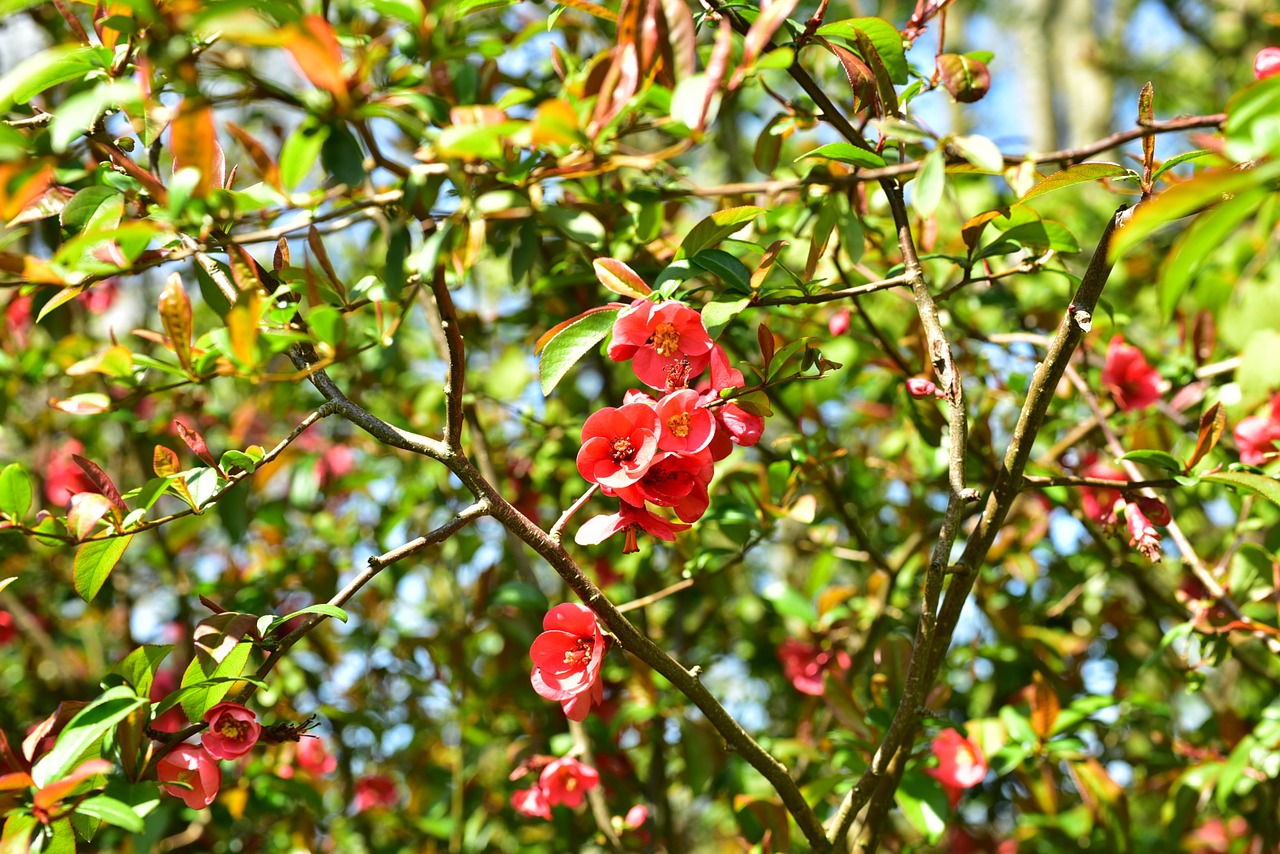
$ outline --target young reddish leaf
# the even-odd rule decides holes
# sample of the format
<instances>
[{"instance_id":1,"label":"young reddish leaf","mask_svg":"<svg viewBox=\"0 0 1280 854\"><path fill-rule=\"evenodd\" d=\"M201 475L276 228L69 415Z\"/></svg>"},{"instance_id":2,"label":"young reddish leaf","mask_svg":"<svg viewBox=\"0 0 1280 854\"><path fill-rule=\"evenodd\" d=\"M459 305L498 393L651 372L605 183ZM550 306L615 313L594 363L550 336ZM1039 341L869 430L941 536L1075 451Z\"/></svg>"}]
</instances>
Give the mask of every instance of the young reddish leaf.
<instances>
[{"instance_id":1,"label":"young reddish leaf","mask_svg":"<svg viewBox=\"0 0 1280 854\"><path fill-rule=\"evenodd\" d=\"M226 122L225 126L228 131L240 144L253 162L264 182L278 190L282 189L278 163L269 155L261 144L245 130L234 123Z\"/></svg>"},{"instance_id":2,"label":"young reddish leaf","mask_svg":"<svg viewBox=\"0 0 1280 854\"><path fill-rule=\"evenodd\" d=\"M1138 124L1142 127L1149 126L1154 120L1153 104L1154 94L1153 84L1148 80L1140 92L1138 108ZM1154 134L1148 133L1142 137L1144 175L1143 182L1144 192L1150 192L1154 165L1155 143Z\"/></svg>"},{"instance_id":3,"label":"young reddish leaf","mask_svg":"<svg viewBox=\"0 0 1280 854\"><path fill-rule=\"evenodd\" d=\"M593 261L593 267L598 278L605 288L620 295L633 298L643 298L651 293L650 287L625 262L612 258L600 258Z\"/></svg>"},{"instance_id":4,"label":"young reddish leaf","mask_svg":"<svg viewBox=\"0 0 1280 854\"><path fill-rule=\"evenodd\" d=\"M120 513L127 514L129 510L116 486L106 472L93 462L74 453L71 458L84 472L89 479ZM121 518L117 515L117 521Z\"/></svg>"},{"instance_id":5,"label":"young reddish leaf","mask_svg":"<svg viewBox=\"0 0 1280 854\"><path fill-rule=\"evenodd\" d=\"M1226 414L1220 403L1215 403L1201 416L1197 443L1189 460L1186 467L1189 472L1216 446L1224 429Z\"/></svg>"},{"instance_id":6,"label":"young reddish leaf","mask_svg":"<svg viewBox=\"0 0 1280 854\"><path fill-rule=\"evenodd\" d=\"M288 25L284 34L283 47L292 55L300 72L316 87L328 91L342 105L349 101L348 85L342 70L343 58L340 45L332 28L325 19L317 15L306 15L300 23Z\"/></svg>"},{"instance_id":7,"label":"young reddish leaf","mask_svg":"<svg viewBox=\"0 0 1280 854\"><path fill-rule=\"evenodd\" d=\"M85 492L73 495L70 500L70 504L67 516L67 527L77 540L84 540L91 534L98 521L111 509L111 503L106 497L98 493Z\"/></svg>"},{"instance_id":8,"label":"young reddish leaf","mask_svg":"<svg viewBox=\"0 0 1280 854\"><path fill-rule=\"evenodd\" d=\"M290 252L287 239L282 237L278 240L273 257L273 271L277 273L290 265Z\"/></svg>"},{"instance_id":9,"label":"young reddish leaf","mask_svg":"<svg viewBox=\"0 0 1280 854\"><path fill-rule=\"evenodd\" d=\"M187 426L182 422L175 420L173 423L178 434L197 457L211 467L218 471L219 475L227 480L227 476L209 450L206 442L202 435L194 429Z\"/></svg>"},{"instance_id":10,"label":"young reddish leaf","mask_svg":"<svg viewBox=\"0 0 1280 854\"><path fill-rule=\"evenodd\" d=\"M986 95L990 88L990 73L984 62L959 54L942 54L936 58L936 68L940 81L955 100L962 103L976 102Z\"/></svg>"},{"instance_id":11,"label":"young reddish leaf","mask_svg":"<svg viewBox=\"0 0 1280 854\"><path fill-rule=\"evenodd\" d=\"M111 409L111 399L104 394L98 393L83 393L66 399L52 398L48 401L50 406L64 412L75 415L86 415L103 413Z\"/></svg>"},{"instance_id":12,"label":"young reddish leaf","mask_svg":"<svg viewBox=\"0 0 1280 854\"><path fill-rule=\"evenodd\" d=\"M254 367L257 361L256 351L260 328L261 299L261 291L257 288L241 292L238 300L228 313L225 320L231 341L233 358L245 367Z\"/></svg>"},{"instance_id":13,"label":"young reddish leaf","mask_svg":"<svg viewBox=\"0 0 1280 854\"><path fill-rule=\"evenodd\" d=\"M264 287L259 271L261 269L256 260L244 247L236 245L228 253L228 260L234 282L242 295L250 293L258 294Z\"/></svg>"},{"instance_id":14,"label":"young reddish leaf","mask_svg":"<svg viewBox=\"0 0 1280 854\"><path fill-rule=\"evenodd\" d=\"M869 66L850 50L834 44L824 37L818 36L818 41L835 55L839 61L850 85L853 98L853 113L862 110L875 96L874 74Z\"/></svg>"},{"instance_id":15,"label":"young reddish leaf","mask_svg":"<svg viewBox=\"0 0 1280 854\"><path fill-rule=\"evenodd\" d=\"M558 0L559 5L565 6L612 23L618 21L618 14L612 10L600 5L593 3L588 0Z\"/></svg>"},{"instance_id":16,"label":"young reddish leaf","mask_svg":"<svg viewBox=\"0 0 1280 854\"><path fill-rule=\"evenodd\" d=\"M759 265L750 278L750 286L753 291L758 291L774 265L781 250L787 246L789 242L782 240L777 240L768 247Z\"/></svg>"},{"instance_id":17,"label":"young reddish leaf","mask_svg":"<svg viewBox=\"0 0 1280 854\"><path fill-rule=\"evenodd\" d=\"M1052 735L1060 710L1060 701L1055 691L1040 671L1036 670L1033 674L1033 683L1029 691L1030 717L1032 728L1042 741L1046 740Z\"/></svg>"},{"instance_id":18,"label":"young reddish leaf","mask_svg":"<svg viewBox=\"0 0 1280 854\"><path fill-rule=\"evenodd\" d=\"M73 585L78 595L87 602L93 600L120 559L132 538L132 534L122 537L90 540L79 547L73 561Z\"/></svg>"},{"instance_id":19,"label":"young reddish leaf","mask_svg":"<svg viewBox=\"0 0 1280 854\"><path fill-rule=\"evenodd\" d=\"M313 224L308 231L308 244L324 272L345 302L346 298L345 288L337 275L324 246L320 233ZM479 221L483 228L484 222L481 218Z\"/></svg>"},{"instance_id":20,"label":"young reddish leaf","mask_svg":"<svg viewBox=\"0 0 1280 854\"><path fill-rule=\"evenodd\" d=\"M195 191L198 196L205 196L212 190L222 188L225 178L225 158L217 136L213 109L204 98L186 98L181 103L171 125L171 146L174 159L174 170L190 167L196 168L201 173Z\"/></svg>"},{"instance_id":21,"label":"young reddish leaf","mask_svg":"<svg viewBox=\"0 0 1280 854\"><path fill-rule=\"evenodd\" d=\"M664 61L668 66L674 83L678 83L696 74L696 33L694 19L687 3L682 0L659 0L654 6L661 11L660 20L659 43ZM722 27L725 20L722 15Z\"/></svg>"},{"instance_id":22,"label":"young reddish leaf","mask_svg":"<svg viewBox=\"0 0 1280 854\"><path fill-rule=\"evenodd\" d=\"M764 368L767 375L775 354L775 342L773 334L769 329L765 323L760 323L757 329L757 333L758 341L762 355Z\"/></svg>"},{"instance_id":23,"label":"young reddish leaf","mask_svg":"<svg viewBox=\"0 0 1280 854\"><path fill-rule=\"evenodd\" d=\"M184 289L180 275L175 271L169 277L159 299L159 312L164 329L169 338L179 362L189 375L192 374L192 308L189 298Z\"/></svg>"},{"instance_id":24,"label":"young reddish leaf","mask_svg":"<svg viewBox=\"0 0 1280 854\"><path fill-rule=\"evenodd\" d=\"M77 787L87 779L108 773L114 767L110 761L98 758L85 761L68 775L39 789L35 794L33 800L35 807L48 812L58 804Z\"/></svg>"},{"instance_id":25,"label":"young reddish leaf","mask_svg":"<svg viewBox=\"0 0 1280 854\"><path fill-rule=\"evenodd\" d=\"M713 49L706 67L706 90L698 121L695 129L700 132L705 130L706 122L713 102L723 83L731 59L733 36L732 26L727 16L722 16Z\"/></svg>"}]
</instances>

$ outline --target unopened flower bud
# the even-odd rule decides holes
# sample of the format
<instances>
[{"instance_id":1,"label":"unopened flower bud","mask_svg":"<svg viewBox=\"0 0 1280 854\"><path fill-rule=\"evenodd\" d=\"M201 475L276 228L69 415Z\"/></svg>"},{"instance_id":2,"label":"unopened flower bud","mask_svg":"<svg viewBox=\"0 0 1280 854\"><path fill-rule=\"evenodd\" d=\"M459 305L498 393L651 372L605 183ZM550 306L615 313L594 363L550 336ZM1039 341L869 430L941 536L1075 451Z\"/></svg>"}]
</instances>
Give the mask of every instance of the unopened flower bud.
<instances>
[{"instance_id":1,"label":"unopened flower bud","mask_svg":"<svg viewBox=\"0 0 1280 854\"><path fill-rule=\"evenodd\" d=\"M920 377L913 377L906 380L908 392L915 398L923 398L931 396L940 396L939 390L935 383L927 379Z\"/></svg>"},{"instance_id":2,"label":"unopened flower bud","mask_svg":"<svg viewBox=\"0 0 1280 854\"><path fill-rule=\"evenodd\" d=\"M1261 80L1280 75L1280 47L1265 47L1257 53L1254 62L1254 72L1256 80Z\"/></svg>"}]
</instances>

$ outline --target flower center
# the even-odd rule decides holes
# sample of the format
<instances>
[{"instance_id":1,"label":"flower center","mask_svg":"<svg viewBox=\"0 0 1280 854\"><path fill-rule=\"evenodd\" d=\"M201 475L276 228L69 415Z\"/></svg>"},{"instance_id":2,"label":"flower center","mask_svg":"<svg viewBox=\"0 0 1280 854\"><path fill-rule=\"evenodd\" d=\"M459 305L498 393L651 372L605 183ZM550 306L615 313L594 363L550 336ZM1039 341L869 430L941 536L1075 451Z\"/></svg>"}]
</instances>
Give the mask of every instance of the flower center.
<instances>
[{"instance_id":1,"label":"flower center","mask_svg":"<svg viewBox=\"0 0 1280 854\"><path fill-rule=\"evenodd\" d=\"M688 436L690 429L691 415L686 412L681 412L671 417L667 422L667 427L670 433L676 437L680 438L684 438Z\"/></svg>"},{"instance_id":2,"label":"flower center","mask_svg":"<svg viewBox=\"0 0 1280 854\"><path fill-rule=\"evenodd\" d=\"M578 778L570 776L565 782L564 787L566 791L572 792L578 787Z\"/></svg>"},{"instance_id":3,"label":"flower center","mask_svg":"<svg viewBox=\"0 0 1280 854\"><path fill-rule=\"evenodd\" d=\"M617 437L612 440L611 445L611 457L616 462L621 462L630 461L635 457L636 449L628 437Z\"/></svg>"},{"instance_id":4,"label":"flower center","mask_svg":"<svg viewBox=\"0 0 1280 854\"><path fill-rule=\"evenodd\" d=\"M591 661L592 653L592 643L590 639L584 638L579 638L572 649L566 651L564 659L564 664L577 667L580 666L584 667Z\"/></svg>"},{"instance_id":5,"label":"flower center","mask_svg":"<svg viewBox=\"0 0 1280 854\"><path fill-rule=\"evenodd\" d=\"M660 356L670 357L679 351L680 336L675 326L670 323L664 322L656 325L652 338L654 349Z\"/></svg>"},{"instance_id":6,"label":"flower center","mask_svg":"<svg viewBox=\"0 0 1280 854\"><path fill-rule=\"evenodd\" d=\"M245 736L248 727L247 723L224 718L219 722L218 731L224 737L235 740L242 740Z\"/></svg>"}]
</instances>

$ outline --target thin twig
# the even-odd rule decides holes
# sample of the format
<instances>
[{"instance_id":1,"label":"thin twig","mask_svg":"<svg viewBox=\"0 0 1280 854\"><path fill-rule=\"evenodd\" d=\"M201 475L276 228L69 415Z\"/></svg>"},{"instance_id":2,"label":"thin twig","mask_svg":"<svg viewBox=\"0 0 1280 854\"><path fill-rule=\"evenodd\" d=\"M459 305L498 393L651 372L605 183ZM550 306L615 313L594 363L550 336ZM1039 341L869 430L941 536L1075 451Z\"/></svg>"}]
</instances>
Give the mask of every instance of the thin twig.
<instances>
[{"instance_id":1,"label":"thin twig","mask_svg":"<svg viewBox=\"0 0 1280 854\"><path fill-rule=\"evenodd\" d=\"M620 852L624 850L621 841L613 827L610 812L603 788L598 786L586 792L586 796L592 816L598 829L604 836L612 850ZM569 720L568 725L573 744L571 755L593 762L593 753L591 749L589 736L583 722Z\"/></svg>"},{"instance_id":2,"label":"thin twig","mask_svg":"<svg viewBox=\"0 0 1280 854\"><path fill-rule=\"evenodd\" d=\"M617 606L617 610L622 613L648 606L694 585L695 581L691 578L686 578L651 594L638 598Z\"/></svg>"},{"instance_id":3,"label":"thin twig","mask_svg":"<svg viewBox=\"0 0 1280 854\"><path fill-rule=\"evenodd\" d=\"M564 529L572 517L579 510L591 499L599 489L599 484L594 484L565 510L549 531L549 537L558 544L562 540Z\"/></svg>"}]
</instances>

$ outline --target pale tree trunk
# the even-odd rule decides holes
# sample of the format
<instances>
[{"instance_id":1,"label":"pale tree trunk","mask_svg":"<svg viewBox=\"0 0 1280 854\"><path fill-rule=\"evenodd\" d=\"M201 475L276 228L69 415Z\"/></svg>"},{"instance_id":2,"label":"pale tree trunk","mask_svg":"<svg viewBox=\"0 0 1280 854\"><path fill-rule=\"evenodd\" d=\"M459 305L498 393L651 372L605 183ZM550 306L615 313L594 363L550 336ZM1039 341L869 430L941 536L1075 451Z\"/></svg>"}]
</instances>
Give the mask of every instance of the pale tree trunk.
<instances>
[{"instance_id":1,"label":"pale tree trunk","mask_svg":"<svg viewBox=\"0 0 1280 854\"><path fill-rule=\"evenodd\" d=\"M1063 0L1058 5L1052 33L1055 75L1065 127L1060 143L1073 147L1104 137L1111 131L1114 93L1113 81L1104 68L1106 47L1098 35L1094 0Z\"/></svg>"},{"instance_id":2,"label":"pale tree trunk","mask_svg":"<svg viewBox=\"0 0 1280 854\"><path fill-rule=\"evenodd\" d=\"M1052 39L1051 23L1054 0L1025 0L1025 2L1007 4L1003 21L1012 23L1013 35L1017 42L1016 66L1018 83L1020 88L1019 105L1024 124L1018 129L1025 137L1025 143L1029 151L1048 151L1057 147L1057 123L1054 110L1054 91L1052 57L1050 47Z\"/></svg>"}]
</instances>

